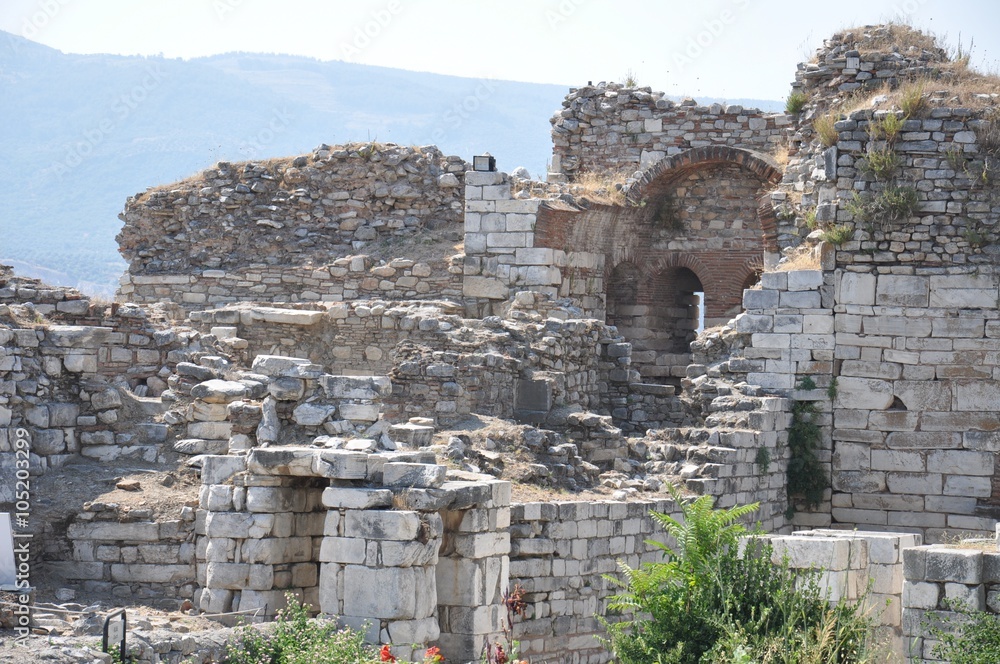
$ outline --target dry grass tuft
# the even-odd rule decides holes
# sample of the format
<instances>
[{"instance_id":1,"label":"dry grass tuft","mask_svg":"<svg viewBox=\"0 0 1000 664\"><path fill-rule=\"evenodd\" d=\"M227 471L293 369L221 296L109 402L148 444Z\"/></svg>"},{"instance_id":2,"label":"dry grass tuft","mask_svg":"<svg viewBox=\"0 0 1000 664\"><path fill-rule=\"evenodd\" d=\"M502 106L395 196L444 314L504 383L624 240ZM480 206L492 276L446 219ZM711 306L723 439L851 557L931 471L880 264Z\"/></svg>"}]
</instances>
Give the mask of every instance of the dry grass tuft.
<instances>
[{"instance_id":1,"label":"dry grass tuft","mask_svg":"<svg viewBox=\"0 0 1000 664\"><path fill-rule=\"evenodd\" d=\"M819 137L822 144L826 147L830 147L836 144L839 138L839 134L834 125L838 120L839 115L831 112L814 119L813 126Z\"/></svg>"},{"instance_id":2,"label":"dry grass tuft","mask_svg":"<svg viewBox=\"0 0 1000 664\"><path fill-rule=\"evenodd\" d=\"M789 251L777 266L768 271L775 272L801 270L812 270L821 268L820 258L817 247L802 245Z\"/></svg>"},{"instance_id":3,"label":"dry grass tuft","mask_svg":"<svg viewBox=\"0 0 1000 664\"><path fill-rule=\"evenodd\" d=\"M790 159L788 146L784 144L776 145L769 154L777 166L782 170L786 168Z\"/></svg>"},{"instance_id":4,"label":"dry grass tuft","mask_svg":"<svg viewBox=\"0 0 1000 664\"><path fill-rule=\"evenodd\" d=\"M855 111L865 109L902 111L911 117L918 117L932 107L961 107L976 110L987 110L1000 106L1000 77L974 73L963 79L922 77L897 88L893 89L886 85L848 99L841 107L843 113L847 115Z\"/></svg>"},{"instance_id":5,"label":"dry grass tuft","mask_svg":"<svg viewBox=\"0 0 1000 664\"><path fill-rule=\"evenodd\" d=\"M587 171L580 173L569 187L569 192L574 196L585 198L593 202L614 205L625 205L624 186L628 178L634 171L634 167L616 170L596 171Z\"/></svg>"},{"instance_id":6,"label":"dry grass tuft","mask_svg":"<svg viewBox=\"0 0 1000 664\"><path fill-rule=\"evenodd\" d=\"M938 38L934 35L923 32L901 21L893 21L884 25L876 26L858 26L840 31L833 37L838 40L849 34L857 35L854 39L863 58L866 54L891 51L900 52L904 54L925 51L938 52L946 57L945 51L940 47Z\"/></svg>"}]
</instances>

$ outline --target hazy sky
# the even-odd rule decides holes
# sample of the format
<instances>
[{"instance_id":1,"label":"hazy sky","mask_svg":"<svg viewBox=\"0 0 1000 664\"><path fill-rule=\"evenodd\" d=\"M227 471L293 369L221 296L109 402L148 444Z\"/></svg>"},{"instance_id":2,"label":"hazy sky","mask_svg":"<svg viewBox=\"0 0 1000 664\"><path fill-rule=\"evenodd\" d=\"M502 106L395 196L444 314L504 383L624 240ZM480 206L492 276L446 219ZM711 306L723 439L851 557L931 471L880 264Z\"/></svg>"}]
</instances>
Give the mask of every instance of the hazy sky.
<instances>
[{"instance_id":1,"label":"hazy sky","mask_svg":"<svg viewBox=\"0 0 1000 664\"><path fill-rule=\"evenodd\" d=\"M838 29L902 16L915 25L946 36L951 43L974 41L974 62L989 71L1000 69L1000 4L993 0L838 0L829 3L804 0L338 0L1 0L0 28L70 53L158 54L188 58L232 51L276 52L456 75L572 85L601 80L620 80L632 71L639 82L675 95L784 99L798 62L808 58L824 38Z\"/></svg>"}]
</instances>

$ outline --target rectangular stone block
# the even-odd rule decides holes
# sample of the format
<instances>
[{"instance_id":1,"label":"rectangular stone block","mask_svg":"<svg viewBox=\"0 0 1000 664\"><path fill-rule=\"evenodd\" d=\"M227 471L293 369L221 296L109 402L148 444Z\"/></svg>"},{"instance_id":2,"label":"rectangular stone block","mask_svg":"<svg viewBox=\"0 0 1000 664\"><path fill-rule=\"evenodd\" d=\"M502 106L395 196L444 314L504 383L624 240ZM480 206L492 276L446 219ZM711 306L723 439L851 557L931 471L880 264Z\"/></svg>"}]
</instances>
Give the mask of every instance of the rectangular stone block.
<instances>
[{"instance_id":1,"label":"rectangular stone block","mask_svg":"<svg viewBox=\"0 0 1000 664\"><path fill-rule=\"evenodd\" d=\"M823 285L823 274L822 270L793 270L787 272L787 282L789 291L800 291L815 290Z\"/></svg>"},{"instance_id":2,"label":"rectangular stone block","mask_svg":"<svg viewBox=\"0 0 1000 664\"><path fill-rule=\"evenodd\" d=\"M775 563L779 563L786 557L791 568L800 569L820 568L833 571L845 570L849 568L850 556L850 542L842 539L822 539L814 537L793 536L772 536L771 541L773 548L773 559Z\"/></svg>"},{"instance_id":3,"label":"rectangular stone block","mask_svg":"<svg viewBox=\"0 0 1000 664\"><path fill-rule=\"evenodd\" d=\"M382 540L399 540L406 541L415 539L421 530L421 521L419 513L411 511L354 510L346 514L344 524L344 533L346 537Z\"/></svg>"},{"instance_id":4,"label":"rectangular stone block","mask_svg":"<svg viewBox=\"0 0 1000 664\"><path fill-rule=\"evenodd\" d=\"M986 452L982 452L962 450L936 450L928 453L927 460L927 466L929 470L946 474L976 476L993 476L993 454Z\"/></svg>"},{"instance_id":5,"label":"rectangular stone block","mask_svg":"<svg viewBox=\"0 0 1000 664\"><path fill-rule=\"evenodd\" d=\"M194 581L195 573L194 565L166 564L111 564L111 580L120 583L172 583L181 584Z\"/></svg>"},{"instance_id":6,"label":"rectangular stone block","mask_svg":"<svg viewBox=\"0 0 1000 664\"><path fill-rule=\"evenodd\" d=\"M838 381L838 387L835 403L837 408L882 410L886 409L891 405L893 398L893 388L892 383L882 380L851 377L840 377Z\"/></svg>"},{"instance_id":7,"label":"rectangular stone block","mask_svg":"<svg viewBox=\"0 0 1000 664\"><path fill-rule=\"evenodd\" d=\"M759 290L750 289L744 290L743 301L743 306L746 311L750 312L777 309L779 302L779 292L775 290Z\"/></svg>"},{"instance_id":8,"label":"rectangular stone block","mask_svg":"<svg viewBox=\"0 0 1000 664\"><path fill-rule=\"evenodd\" d=\"M983 552L978 550L956 549L948 549L931 547L926 550L925 567L925 580L930 581L960 583L969 585L982 583Z\"/></svg>"},{"instance_id":9,"label":"rectangular stone block","mask_svg":"<svg viewBox=\"0 0 1000 664\"><path fill-rule=\"evenodd\" d=\"M379 489L359 487L328 487L323 491L322 502L324 506L336 509L367 509L383 507L390 507L392 503L392 492L387 489Z\"/></svg>"},{"instance_id":10,"label":"rectangular stone block","mask_svg":"<svg viewBox=\"0 0 1000 664\"><path fill-rule=\"evenodd\" d=\"M361 452L356 452L345 450L324 450L315 457L311 468L311 474L322 477L326 477L334 479L366 479L368 470L368 454Z\"/></svg>"},{"instance_id":11,"label":"rectangular stone block","mask_svg":"<svg viewBox=\"0 0 1000 664\"><path fill-rule=\"evenodd\" d=\"M837 302L841 304L866 305L875 305L876 276L868 273L845 272L841 275L838 286Z\"/></svg>"},{"instance_id":12,"label":"rectangular stone block","mask_svg":"<svg viewBox=\"0 0 1000 664\"><path fill-rule=\"evenodd\" d=\"M324 537L321 544L319 560L324 563L334 562L339 563L363 564L365 560L367 543L364 539L352 537Z\"/></svg>"},{"instance_id":13,"label":"rectangular stone block","mask_svg":"<svg viewBox=\"0 0 1000 664\"><path fill-rule=\"evenodd\" d=\"M929 300L929 279L924 277L903 275L880 275L878 278L875 304L883 306L927 307Z\"/></svg>"},{"instance_id":14,"label":"rectangular stone block","mask_svg":"<svg viewBox=\"0 0 1000 664\"><path fill-rule=\"evenodd\" d=\"M375 569L357 565L346 565L343 572L344 578L343 615L376 619L405 620L424 619L432 616L437 604L436 582L433 568L414 567L406 568L385 568Z\"/></svg>"},{"instance_id":15,"label":"rectangular stone block","mask_svg":"<svg viewBox=\"0 0 1000 664\"><path fill-rule=\"evenodd\" d=\"M77 522L70 525L67 530L67 535L70 540L104 540L144 541L151 542L159 540L159 527L158 523L140 522L129 523L107 522Z\"/></svg>"},{"instance_id":16,"label":"rectangular stone block","mask_svg":"<svg viewBox=\"0 0 1000 664\"><path fill-rule=\"evenodd\" d=\"M871 465L873 470L909 472L922 472L926 470L923 453L896 450L871 450Z\"/></svg>"}]
</instances>

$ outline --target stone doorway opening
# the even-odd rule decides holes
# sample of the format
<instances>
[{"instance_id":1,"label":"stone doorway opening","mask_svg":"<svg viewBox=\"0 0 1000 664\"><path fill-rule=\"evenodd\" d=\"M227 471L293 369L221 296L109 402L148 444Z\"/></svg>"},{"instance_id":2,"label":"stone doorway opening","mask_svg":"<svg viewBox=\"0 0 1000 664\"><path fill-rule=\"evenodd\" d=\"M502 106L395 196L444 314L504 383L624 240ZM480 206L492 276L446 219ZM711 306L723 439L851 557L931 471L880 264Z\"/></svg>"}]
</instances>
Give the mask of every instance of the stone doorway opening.
<instances>
[{"instance_id":1,"label":"stone doorway opening","mask_svg":"<svg viewBox=\"0 0 1000 664\"><path fill-rule=\"evenodd\" d=\"M663 315L658 317L657 334L661 339L664 346L663 350L670 353L685 354L690 353L689 346L704 324L704 308L706 301L705 289L697 275L687 267L673 267L663 271L654 287L656 298L662 303L660 308Z\"/></svg>"}]
</instances>

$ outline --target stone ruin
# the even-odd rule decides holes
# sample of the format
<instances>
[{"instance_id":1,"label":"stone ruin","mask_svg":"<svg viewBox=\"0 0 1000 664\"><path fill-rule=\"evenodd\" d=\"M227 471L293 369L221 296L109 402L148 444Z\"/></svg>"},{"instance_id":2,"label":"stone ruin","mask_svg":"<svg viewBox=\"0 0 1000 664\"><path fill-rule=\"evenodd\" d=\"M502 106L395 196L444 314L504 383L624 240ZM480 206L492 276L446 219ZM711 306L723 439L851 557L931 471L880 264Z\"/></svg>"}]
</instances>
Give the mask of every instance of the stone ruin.
<instances>
[{"instance_id":1,"label":"stone ruin","mask_svg":"<svg viewBox=\"0 0 1000 664\"><path fill-rule=\"evenodd\" d=\"M675 513L666 486L714 496L720 506L760 502L757 518L795 567L823 566L833 598L858 599L873 578L872 600L896 649L915 662L933 660L918 621L948 596L1000 612L992 554L921 546L963 533L994 532L1000 512L1000 307L997 84L956 68L942 51L899 26L872 26L835 34L794 77L806 106L796 114L670 100L658 91L607 83L571 89L553 120L553 168L545 184L498 172L481 172L435 148L372 143L321 147L298 158L213 166L193 178L129 197L118 242L130 265L113 304L0 271L0 502L14 510L15 438L30 435L32 477L69 478L91 465L196 472L183 499L157 507L115 503L100 486L36 529L33 564L55 587L213 615L255 611L274 616L290 590L313 609L364 629L372 642L393 642L403 659L420 658L403 644L438 644L452 661L477 660L485 642L499 633L499 593L518 582L532 606L517 632L532 660L599 663L611 658L594 636L613 588L602 575L655 558L650 509ZM225 639L149 630L137 634L135 652L143 661L211 661ZM789 491L790 425L806 411L817 428L816 472L828 480L814 496ZM895 93L922 79L922 109L903 114ZM550 491L519 500L520 487L535 485ZM980 92L955 91L962 75Z\"/></svg>"}]
</instances>

